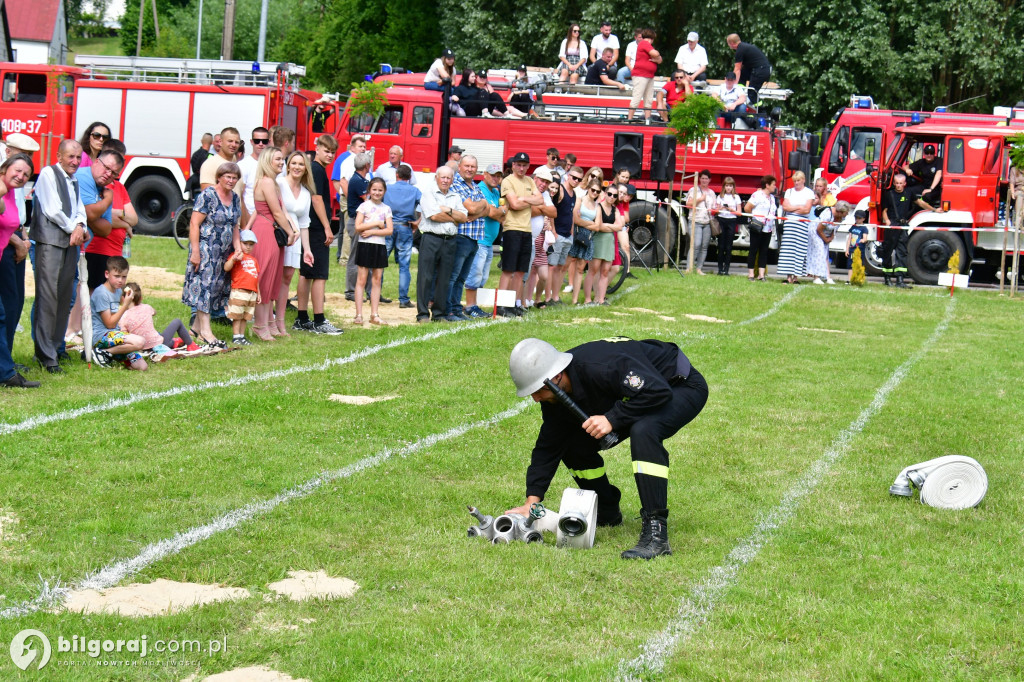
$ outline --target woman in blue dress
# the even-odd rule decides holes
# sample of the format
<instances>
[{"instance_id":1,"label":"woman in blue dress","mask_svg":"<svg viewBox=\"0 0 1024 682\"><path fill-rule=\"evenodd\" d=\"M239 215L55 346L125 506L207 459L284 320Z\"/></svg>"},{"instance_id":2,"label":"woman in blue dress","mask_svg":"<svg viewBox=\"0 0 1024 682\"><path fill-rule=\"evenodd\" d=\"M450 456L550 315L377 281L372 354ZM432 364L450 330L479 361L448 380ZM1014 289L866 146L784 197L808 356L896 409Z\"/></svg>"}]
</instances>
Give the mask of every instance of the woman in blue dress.
<instances>
[{"instance_id":1,"label":"woman in blue dress","mask_svg":"<svg viewBox=\"0 0 1024 682\"><path fill-rule=\"evenodd\" d=\"M224 271L225 262L238 243L241 208L239 197L233 190L241 175L238 165L232 162L221 164L217 171L215 184L202 191L195 201L189 232L189 257L182 298L182 302L197 310L192 333L209 346L226 347L213 333L210 324L211 312L226 307L230 293L230 275Z\"/></svg>"}]
</instances>

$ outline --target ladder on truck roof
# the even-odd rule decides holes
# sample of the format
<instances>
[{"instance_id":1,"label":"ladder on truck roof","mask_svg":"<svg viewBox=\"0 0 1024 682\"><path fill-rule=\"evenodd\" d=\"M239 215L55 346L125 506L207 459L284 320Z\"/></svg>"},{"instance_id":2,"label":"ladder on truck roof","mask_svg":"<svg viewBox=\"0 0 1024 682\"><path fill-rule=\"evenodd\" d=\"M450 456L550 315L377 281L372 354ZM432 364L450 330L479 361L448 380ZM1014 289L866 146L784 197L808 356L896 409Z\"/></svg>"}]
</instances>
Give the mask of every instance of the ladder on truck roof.
<instances>
[{"instance_id":1,"label":"ladder on truck roof","mask_svg":"<svg viewBox=\"0 0 1024 682\"><path fill-rule=\"evenodd\" d=\"M91 76L110 80L178 84L215 85L276 88L278 81L278 70L284 73L286 88L299 89L299 78L305 75L305 67L289 63L230 61L220 60L80 55L75 57L75 64L89 70ZM259 71L252 69L258 63Z\"/></svg>"}]
</instances>

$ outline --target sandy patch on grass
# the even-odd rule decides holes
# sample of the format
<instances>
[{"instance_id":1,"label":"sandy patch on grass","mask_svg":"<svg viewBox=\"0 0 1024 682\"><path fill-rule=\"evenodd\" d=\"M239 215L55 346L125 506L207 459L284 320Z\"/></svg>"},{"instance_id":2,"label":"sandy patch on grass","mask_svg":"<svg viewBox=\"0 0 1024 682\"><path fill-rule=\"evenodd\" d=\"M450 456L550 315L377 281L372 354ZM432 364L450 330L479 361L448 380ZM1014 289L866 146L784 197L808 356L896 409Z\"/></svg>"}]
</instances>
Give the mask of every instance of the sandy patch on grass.
<instances>
[{"instance_id":1,"label":"sandy patch on grass","mask_svg":"<svg viewBox=\"0 0 1024 682\"><path fill-rule=\"evenodd\" d=\"M843 334L848 333L844 330L840 330L821 328L797 327L798 330L813 331L831 333L839 334Z\"/></svg>"},{"instance_id":2,"label":"sandy patch on grass","mask_svg":"<svg viewBox=\"0 0 1024 682\"><path fill-rule=\"evenodd\" d=\"M658 314L660 315L656 315L662 320L667 321L676 321L676 318L671 316L662 315Z\"/></svg>"},{"instance_id":3,"label":"sandy patch on grass","mask_svg":"<svg viewBox=\"0 0 1024 682\"><path fill-rule=\"evenodd\" d=\"M685 314L684 316L689 319L700 321L710 322L715 323L729 323L730 321L709 316L697 314Z\"/></svg>"},{"instance_id":4,"label":"sandy patch on grass","mask_svg":"<svg viewBox=\"0 0 1024 682\"><path fill-rule=\"evenodd\" d=\"M309 682L302 678L294 678L284 673L273 670L265 666L251 666L243 668L238 668L202 678L203 682ZM199 679L195 674L186 678L181 682L195 682Z\"/></svg>"},{"instance_id":5,"label":"sandy patch on grass","mask_svg":"<svg viewBox=\"0 0 1024 682\"><path fill-rule=\"evenodd\" d=\"M125 616L142 617L175 613L185 609L209 603L247 598L251 595L247 589L188 583L158 579L152 583L121 586L101 591L88 589L72 591L63 605L67 611L86 613L118 613Z\"/></svg>"},{"instance_id":6,"label":"sandy patch on grass","mask_svg":"<svg viewBox=\"0 0 1024 682\"><path fill-rule=\"evenodd\" d=\"M0 544L12 539L15 537L13 529L20 521L13 513L0 508Z\"/></svg>"},{"instance_id":7,"label":"sandy patch on grass","mask_svg":"<svg viewBox=\"0 0 1024 682\"><path fill-rule=\"evenodd\" d=\"M299 624L290 623L271 623L266 626L267 630L272 632L288 630L289 631L295 631L299 630L300 626ZM311 624L316 622L316 619L310 618L301 618L300 622L305 625Z\"/></svg>"},{"instance_id":8,"label":"sandy patch on grass","mask_svg":"<svg viewBox=\"0 0 1024 682\"><path fill-rule=\"evenodd\" d=\"M326 599L350 597L360 588L355 582L346 578L336 578L328 576L323 570L314 572L304 571L288 571L289 578L269 584L268 588L294 601L301 601L318 598Z\"/></svg>"},{"instance_id":9,"label":"sandy patch on grass","mask_svg":"<svg viewBox=\"0 0 1024 682\"><path fill-rule=\"evenodd\" d=\"M161 298L181 298L184 281L184 276L167 270L163 268L131 265L129 275L129 281L137 282L143 290L143 298L150 296ZM26 296L34 296L34 280L32 268L28 267L26 271Z\"/></svg>"},{"instance_id":10,"label":"sandy patch on grass","mask_svg":"<svg viewBox=\"0 0 1024 682\"><path fill-rule=\"evenodd\" d=\"M375 397L371 396L360 396L336 394L331 394L327 397L332 401L345 404L356 405L364 405L382 401L388 401L399 397L391 395Z\"/></svg>"},{"instance_id":11,"label":"sandy patch on grass","mask_svg":"<svg viewBox=\"0 0 1024 682\"><path fill-rule=\"evenodd\" d=\"M325 296L325 305L327 316L338 328L351 328L359 326L351 324L355 314L355 302L346 300L343 294L328 292ZM379 313L382 319L391 326L416 323L417 308L400 308L397 298L391 304L380 304ZM377 325L369 325L370 313L370 302L363 302L363 328L377 328Z\"/></svg>"},{"instance_id":12,"label":"sandy patch on grass","mask_svg":"<svg viewBox=\"0 0 1024 682\"><path fill-rule=\"evenodd\" d=\"M654 314L660 314L659 311L649 309L640 307L631 307L625 309L636 312Z\"/></svg>"}]
</instances>

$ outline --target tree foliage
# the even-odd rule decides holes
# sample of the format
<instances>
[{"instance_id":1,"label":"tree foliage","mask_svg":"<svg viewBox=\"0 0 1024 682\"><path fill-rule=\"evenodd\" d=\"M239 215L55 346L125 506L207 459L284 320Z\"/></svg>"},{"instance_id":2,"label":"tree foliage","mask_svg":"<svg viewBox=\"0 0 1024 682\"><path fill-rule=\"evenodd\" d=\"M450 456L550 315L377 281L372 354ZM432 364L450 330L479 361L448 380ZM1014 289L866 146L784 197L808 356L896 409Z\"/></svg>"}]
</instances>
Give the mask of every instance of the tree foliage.
<instances>
[{"instance_id":1,"label":"tree foliage","mask_svg":"<svg viewBox=\"0 0 1024 682\"><path fill-rule=\"evenodd\" d=\"M669 76L676 52L690 29L698 32L709 57L708 76L719 79L733 67L733 56L724 39L732 31L761 48L774 65L772 80L795 93L783 106L783 123L812 129L824 126L852 94L871 95L881 107L929 110L947 104L959 111L991 111L992 106L1024 100L1024 82L1018 66L1024 62L1024 8L1015 0L861 0L854 6L801 0L712 0L686 4L664 0L636 3L601 0L542 3L514 0L486 4L461 0L271 0L267 42L268 59L306 64L309 86L341 92L383 63L423 72L446 46L455 50L457 68L512 68L521 63L553 67L570 22L579 22L588 45L604 19L611 22L624 50L634 27L650 26L658 32L654 45L665 58L658 75ZM146 53L164 56L193 56L198 0L158 0L161 16L161 44L154 39L150 11L144 21ZM255 58L260 0L237 0L234 52L237 59ZM219 53L224 3L205 0L203 27L203 57L215 58ZM139 3L128 0L121 38L126 54L134 54Z\"/></svg>"}]
</instances>

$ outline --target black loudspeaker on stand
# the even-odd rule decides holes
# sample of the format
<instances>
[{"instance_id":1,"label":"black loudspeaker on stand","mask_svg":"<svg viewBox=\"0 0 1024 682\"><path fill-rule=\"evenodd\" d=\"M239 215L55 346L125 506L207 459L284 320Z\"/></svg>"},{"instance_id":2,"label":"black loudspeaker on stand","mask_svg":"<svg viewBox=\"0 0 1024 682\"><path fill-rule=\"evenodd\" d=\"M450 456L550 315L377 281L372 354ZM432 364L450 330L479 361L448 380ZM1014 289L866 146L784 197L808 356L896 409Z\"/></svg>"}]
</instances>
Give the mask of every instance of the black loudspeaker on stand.
<instances>
[{"instance_id":1,"label":"black loudspeaker on stand","mask_svg":"<svg viewBox=\"0 0 1024 682\"><path fill-rule=\"evenodd\" d=\"M672 182L676 164L676 150L677 138L673 135L659 134L653 136L650 175L650 179L657 182Z\"/></svg>"},{"instance_id":2,"label":"black loudspeaker on stand","mask_svg":"<svg viewBox=\"0 0 1024 682\"><path fill-rule=\"evenodd\" d=\"M642 159L643 137L642 133L626 132L616 132L614 136L613 159L613 173L624 168L628 170L633 178L638 178L642 171Z\"/></svg>"}]
</instances>

